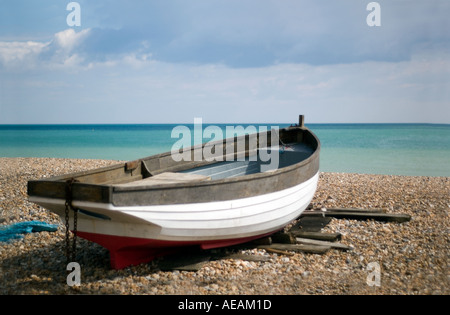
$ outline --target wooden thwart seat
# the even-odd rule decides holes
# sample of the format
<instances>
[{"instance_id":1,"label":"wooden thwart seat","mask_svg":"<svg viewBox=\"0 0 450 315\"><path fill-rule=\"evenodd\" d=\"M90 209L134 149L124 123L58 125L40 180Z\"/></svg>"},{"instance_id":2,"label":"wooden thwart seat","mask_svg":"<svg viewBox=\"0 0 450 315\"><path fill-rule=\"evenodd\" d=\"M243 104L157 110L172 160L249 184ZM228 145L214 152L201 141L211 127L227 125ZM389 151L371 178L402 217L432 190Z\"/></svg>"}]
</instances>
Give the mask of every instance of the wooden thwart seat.
<instances>
[{"instance_id":1,"label":"wooden thwart seat","mask_svg":"<svg viewBox=\"0 0 450 315\"><path fill-rule=\"evenodd\" d=\"M126 187L133 186L147 186L167 184L171 184L195 181L203 181L212 179L208 176L196 174L182 173L169 172L165 172L160 174L149 177L144 179L122 184L116 185L121 187L126 186Z\"/></svg>"}]
</instances>

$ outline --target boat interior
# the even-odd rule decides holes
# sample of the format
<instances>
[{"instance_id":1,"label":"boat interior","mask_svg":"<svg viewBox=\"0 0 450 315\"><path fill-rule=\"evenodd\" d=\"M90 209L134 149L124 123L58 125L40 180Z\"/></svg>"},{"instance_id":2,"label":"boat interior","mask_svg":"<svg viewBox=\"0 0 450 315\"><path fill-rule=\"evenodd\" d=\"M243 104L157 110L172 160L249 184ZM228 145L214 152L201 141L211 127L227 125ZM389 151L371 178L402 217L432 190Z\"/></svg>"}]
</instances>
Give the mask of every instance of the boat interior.
<instances>
[{"instance_id":1,"label":"boat interior","mask_svg":"<svg viewBox=\"0 0 450 315\"><path fill-rule=\"evenodd\" d=\"M246 157L242 160L230 161L223 161L182 171L178 173L201 175L206 176L213 180L240 176L258 173L262 170L267 171L265 172L271 171L301 162L310 156L314 152L310 147L302 144L289 145L291 146L276 147L269 149L258 149L258 154ZM272 152L273 149L277 155L275 161L271 160L276 156ZM264 158L261 157L261 152L264 152ZM261 166L266 166L265 168Z\"/></svg>"}]
</instances>

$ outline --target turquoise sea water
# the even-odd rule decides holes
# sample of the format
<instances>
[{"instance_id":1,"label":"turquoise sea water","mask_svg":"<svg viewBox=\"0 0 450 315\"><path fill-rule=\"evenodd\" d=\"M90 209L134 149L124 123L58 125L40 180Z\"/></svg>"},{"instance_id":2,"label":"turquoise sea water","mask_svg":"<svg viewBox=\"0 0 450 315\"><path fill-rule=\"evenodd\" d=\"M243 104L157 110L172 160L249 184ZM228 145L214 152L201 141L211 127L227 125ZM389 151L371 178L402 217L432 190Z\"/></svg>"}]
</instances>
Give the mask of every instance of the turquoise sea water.
<instances>
[{"instance_id":1,"label":"turquoise sea water","mask_svg":"<svg viewBox=\"0 0 450 315\"><path fill-rule=\"evenodd\" d=\"M426 124L309 124L308 127L319 137L322 146L320 170L326 172L339 172L376 174L434 176L450 176L450 125ZM170 138L175 124L152 124L150 125L0 125L0 157L41 157L131 160L168 151L179 138ZM275 126L284 127L289 124L266 124L265 126ZM224 130L222 135L226 135L225 129L226 125L216 125ZM185 125L192 130L194 125ZM207 137L204 141L211 140Z\"/></svg>"}]
</instances>

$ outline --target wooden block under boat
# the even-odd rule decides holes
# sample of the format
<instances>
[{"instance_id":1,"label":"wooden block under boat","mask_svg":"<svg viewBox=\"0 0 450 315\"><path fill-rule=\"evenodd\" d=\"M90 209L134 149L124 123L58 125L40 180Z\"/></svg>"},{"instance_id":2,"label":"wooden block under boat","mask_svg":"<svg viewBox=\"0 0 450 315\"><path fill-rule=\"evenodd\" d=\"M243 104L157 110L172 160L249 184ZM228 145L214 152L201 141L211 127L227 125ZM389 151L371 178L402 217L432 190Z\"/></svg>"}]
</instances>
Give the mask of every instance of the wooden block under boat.
<instances>
[{"instance_id":1,"label":"wooden block under boat","mask_svg":"<svg viewBox=\"0 0 450 315\"><path fill-rule=\"evenodd\" d=\"M165 172L160 174L149 177L144 179L131 182L123 184L115 185L118 186L146 186L166 184L170 184L186 182L197 181L203 181L212 179L208 176L203 175L186 173Z\"/></svg>"}]
</instances>

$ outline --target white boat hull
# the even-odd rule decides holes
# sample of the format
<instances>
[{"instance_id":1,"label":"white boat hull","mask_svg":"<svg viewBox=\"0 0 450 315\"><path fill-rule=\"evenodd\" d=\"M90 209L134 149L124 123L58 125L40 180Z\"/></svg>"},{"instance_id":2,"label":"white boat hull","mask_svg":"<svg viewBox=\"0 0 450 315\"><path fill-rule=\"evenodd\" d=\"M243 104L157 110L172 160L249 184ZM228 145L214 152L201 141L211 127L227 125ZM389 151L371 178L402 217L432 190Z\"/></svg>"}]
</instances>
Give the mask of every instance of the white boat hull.
<instances>
[{"instance_id":1,"label":"white boat hull","mask_svg":"<svg viewBox=\"0 0 450 315\"><path fill-rule=\"evenodd\" d=\"M193 241L233 239L262 235L282 228L301 214L309 204L313 197L318 183L318 173L305 182L298 185L284 190L258 196L234 200L189 204L119 207L109 204L78 201L73 202L74 207L110 218L104 219L87 215L81 211L78 215L77 226L78 232L84 232L97 234L136 238L170 241ZM29 200L59 214L64 221L65 218L64 205L65 201L47 198L33 197ZM69 222L73 227L73 215Z\"/></svg>"}]
</instances>

